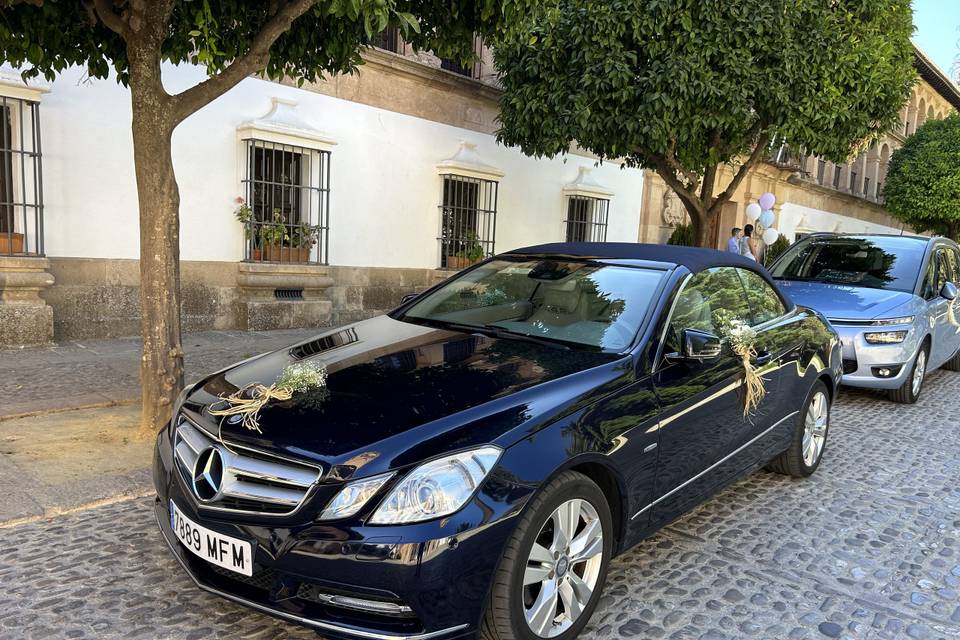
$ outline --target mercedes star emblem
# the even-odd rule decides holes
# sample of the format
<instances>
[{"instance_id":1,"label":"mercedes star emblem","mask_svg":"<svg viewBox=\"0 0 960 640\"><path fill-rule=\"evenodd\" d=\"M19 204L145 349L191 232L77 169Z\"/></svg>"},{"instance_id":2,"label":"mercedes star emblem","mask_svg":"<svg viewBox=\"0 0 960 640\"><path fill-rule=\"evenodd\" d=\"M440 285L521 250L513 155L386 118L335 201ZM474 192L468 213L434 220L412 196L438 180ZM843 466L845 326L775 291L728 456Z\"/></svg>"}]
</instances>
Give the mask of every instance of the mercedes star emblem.
<instances>
[{"instance_id":1,"label":"mercedes star emblem","mask_svg":"<svg viewBox=\"0 0 960 640\"><path fill-rule=\"evenodd\" d=\"M202 501L212 501L218 497L222 488L223 474L223 457L217 447L209 447L201 452L197 459L193 472L193 487L196 494Z\"/></svg>"}]
</instances>

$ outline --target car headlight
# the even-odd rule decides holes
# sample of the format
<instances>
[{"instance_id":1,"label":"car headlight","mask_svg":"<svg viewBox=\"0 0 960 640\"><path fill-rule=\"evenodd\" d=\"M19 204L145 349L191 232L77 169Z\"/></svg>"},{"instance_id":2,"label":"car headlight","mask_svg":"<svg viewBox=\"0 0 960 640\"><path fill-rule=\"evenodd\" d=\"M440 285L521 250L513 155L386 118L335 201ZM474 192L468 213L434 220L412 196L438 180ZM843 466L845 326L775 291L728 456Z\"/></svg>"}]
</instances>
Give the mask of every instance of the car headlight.
<instances>
[{"instance_id":1,"label":"car headlight","mask_svg":"<svg viewBox=\"0 0 960 640\"><path fill-rule=\"evenodd\" d=\"M427 462L417 467L395 486L370 519L370 524L394 524L424 521L449 515L459 510L469 501L498 460L502 452L498 447L486 446Z\"/></svg>"},{"instance_id":2,"label":"car headlight","mask_svg":"<svg viewBox=\"0 0 960 640\"><path fill-rule=\"evenodd\" d=\"M914 316L906 316L902 317L885 319L880 319L872 321L870 325L877 326L899 325L908 324L912 324L915 318Z\"/></svg>"},{"instance_id":3,"label":"car headlight","mask_svg":"<svg viewBox=\"0 0 960 640\"><path fill-rule=\"evenodd\" d=\"M358 512L380 489L395 473L392 472L348 483L327 505L319 517L320 520L330 520L350 517Z\"/></svg>"},{"instance_id":4,"label":"car headlight","mask_svg":"<svg viewBox=\"0 0 960 640\"><path fill-rule=\"evenodd\" d=\"M900 343L904 341L909 331L887 331L885 332L869 332L864 334L864 338L867 343L874 344L891 344Z\"/></svg>"}]
</instances>

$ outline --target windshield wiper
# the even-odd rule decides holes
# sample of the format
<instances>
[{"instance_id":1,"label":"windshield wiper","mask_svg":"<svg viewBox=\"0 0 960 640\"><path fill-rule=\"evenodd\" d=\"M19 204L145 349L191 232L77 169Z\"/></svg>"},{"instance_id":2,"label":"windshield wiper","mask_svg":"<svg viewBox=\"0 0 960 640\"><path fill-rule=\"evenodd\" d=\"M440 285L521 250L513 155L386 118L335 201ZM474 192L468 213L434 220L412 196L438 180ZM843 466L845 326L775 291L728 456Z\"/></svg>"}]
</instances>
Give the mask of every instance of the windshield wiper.
<instances>
[{"instance_id":1,"label":"windshield wiper","mask_svg":"<svg viewBox=\"0 0 960 640\"><path fill-rule=\"evenodd\" d=\"M508 329L495 324L484 324L482 329L492 332L498 338L522 340L570 351L571 347L566 342L561 340L547 337L536 336Z\"/></svg>"},{"instance_id":2,"label":"windshield wiper","mask_svg":"<svg viewBox=\"0 0 960 640\"><path fill-rule=\"evenodd\" d=\"M477 325L426 318L412 317L413 320L439 328L487 335L494 338L520 340L564 350L572 350L570 344L566 341L552 338L536 336L515 331L493 324ZM589 347L589 345L581 345L577 342L577 346Z\"/></svg>"}]
</instances>

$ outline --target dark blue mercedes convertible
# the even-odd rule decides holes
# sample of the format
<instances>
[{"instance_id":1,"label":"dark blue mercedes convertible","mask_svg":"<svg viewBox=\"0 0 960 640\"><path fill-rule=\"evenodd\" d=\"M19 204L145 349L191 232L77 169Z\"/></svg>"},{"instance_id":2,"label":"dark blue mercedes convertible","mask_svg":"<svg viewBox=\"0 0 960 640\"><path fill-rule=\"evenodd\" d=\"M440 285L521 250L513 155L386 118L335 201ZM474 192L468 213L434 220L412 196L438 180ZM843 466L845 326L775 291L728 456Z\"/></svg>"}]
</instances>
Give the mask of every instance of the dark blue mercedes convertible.
<instances>
[{"instance_id":1,"label":"dark blue mercedes convertible","mask_svg":"<svg viewBox=\"0 0 960 640\"><path fill-rule=\"evenodd\" d=\"M157 521L174 555L199 587L337 638L417 639L477 636L499 639L573 638L584 628L600 597L610 560L736 479L761 467L803 478L818 469L828 433L830 409L843 368L838 337L819 313L793 305L757 264L732 254L678 247L604 243L542 245L495 256L404 302L394 312L321 334L312 340L259 356L204 378L184 392L157 443L154 467ZM252 421L224 409L261 394L291 368L306 365L324 372L323 383L265 402ZM748 389L748 373L761 388Z\"/></svg>"}]
</instances>

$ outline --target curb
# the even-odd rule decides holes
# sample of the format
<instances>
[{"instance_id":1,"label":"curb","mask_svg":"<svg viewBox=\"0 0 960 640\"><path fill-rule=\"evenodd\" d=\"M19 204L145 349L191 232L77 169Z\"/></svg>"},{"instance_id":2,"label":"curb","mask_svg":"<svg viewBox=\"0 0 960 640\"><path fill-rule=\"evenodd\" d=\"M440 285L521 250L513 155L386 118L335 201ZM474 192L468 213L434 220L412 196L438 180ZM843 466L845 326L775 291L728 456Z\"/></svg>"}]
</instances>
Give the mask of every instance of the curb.
<instances>
[{"instance_id":1,"label":"curb","mask_svg":"<svg viewBox=\"0 0 960 640\"><path fill-rule=\"evenodd\" d=\"M62 413L81 410L105 408L133 405L140 402L140 397L115 400L108 400L101 402L87 403L78 405L32 410L9 414L0 414L0 422L15 420L23 418L41 416Z\"/></svg>"},{"instance_id":2,"label":"curb","mask_svg":"<svg viewBox=\"0 0 960 640\"><path fill-rule=\"evenodd\" d=\"M137 490L69 507L53 507L45 509L42 514L16 518L0 522L0 530L9 529L24 525L46 520L51 520L63 516L82 512L100 507L134 500L155 495L155 491L151 488L149 489L141 488Z\"/></svg>"}]
</instances>

